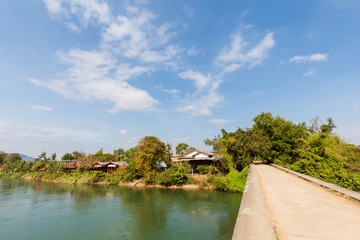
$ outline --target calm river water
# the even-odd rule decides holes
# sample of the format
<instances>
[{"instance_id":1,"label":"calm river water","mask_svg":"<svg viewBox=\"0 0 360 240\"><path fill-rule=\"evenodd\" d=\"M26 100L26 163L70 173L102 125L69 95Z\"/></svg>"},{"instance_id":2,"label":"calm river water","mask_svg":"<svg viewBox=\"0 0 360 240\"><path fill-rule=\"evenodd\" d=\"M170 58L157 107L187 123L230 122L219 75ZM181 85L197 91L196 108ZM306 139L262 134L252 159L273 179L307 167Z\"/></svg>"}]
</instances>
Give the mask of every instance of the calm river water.
<instances>
[{"instance_id":1,"label":"calm river water","mask_svg":"<svg viewBox=\"0 0 360 240\"><path fill-rule=\"evenodd\" d=\"M231 239L232 234L241 200L241 194L206 191L188 191L148 188L138 189L114 186L74 185L66 185L51 183L0 179L0 239L9 240L17 239L22 240L74 239L78 240L103 239L119 239L123 240L130 239L148 240L155 239L197 239Z\"/></svg>"}]
</instances>

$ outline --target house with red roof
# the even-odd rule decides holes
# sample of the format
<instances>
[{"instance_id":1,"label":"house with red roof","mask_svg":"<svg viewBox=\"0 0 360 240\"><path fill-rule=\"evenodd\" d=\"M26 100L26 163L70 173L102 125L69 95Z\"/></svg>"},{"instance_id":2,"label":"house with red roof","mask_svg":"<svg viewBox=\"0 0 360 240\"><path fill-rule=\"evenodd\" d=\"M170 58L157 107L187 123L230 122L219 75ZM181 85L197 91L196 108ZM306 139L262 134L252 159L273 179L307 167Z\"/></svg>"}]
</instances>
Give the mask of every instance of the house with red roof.
<instances>
[{"instance_id":1,"label":"house with red roof","mask_svg":"<svg viewBox=\"0 0 360 240\"><path fill-rule=\"evenodd\" d=\"M177 158L172 158L172 163L176 164L174 165L179 165L184 162L188 162L195 171L197 167L197 166L201 165L206 166L212 166L219 167L220 164L219 159L214 156L214 153L208 151L196 149L192 149L194 150L189 151L186 153Z\"/></svg>"}]
</instances>

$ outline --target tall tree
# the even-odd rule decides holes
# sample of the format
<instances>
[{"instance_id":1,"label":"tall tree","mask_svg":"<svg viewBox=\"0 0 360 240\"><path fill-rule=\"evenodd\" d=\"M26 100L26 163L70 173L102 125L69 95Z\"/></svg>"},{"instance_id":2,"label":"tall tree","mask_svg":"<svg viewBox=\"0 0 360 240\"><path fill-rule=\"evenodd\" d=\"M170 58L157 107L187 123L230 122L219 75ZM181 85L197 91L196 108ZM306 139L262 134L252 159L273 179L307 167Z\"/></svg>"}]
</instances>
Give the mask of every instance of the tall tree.
<instances>
[{"instance_id":1,"label":"tall tree","mask_svg":"<svg viewBox=\"0 0 360 240\"><path fill-rule=\"evenodd\" d=\"M151 183L154 174L154 170L158 169L160 162L163 161L166 155L165 150L165 144L156 137L152 136L146 136L139 141L138 146L138 150L136 154L136 167L140 174L144 176L144 180Z\"/></svg>"},{"instance_id":2,"label":"tall tree","mask_svg":"<svg viewBox=\"0 0 360 240\"><path fill-rule=\"evenodd\" d=\"M124 157L125 152L123 148L119 148L119 149L114 150L114 155L116 155L118 159L118 160L122 160Z\"/></svg>"},{"instance_id":3,"label":"tall tree","mask_svg":"<svg viewBox=\"0 0 360 240\"><path fill-rule=\"evenodd\" d=\"M179 156L185 153L189 147L189 145L185 143L180 143L176 146L175 151L176 149L176 154Z\"/></svg>"}]
</instances>

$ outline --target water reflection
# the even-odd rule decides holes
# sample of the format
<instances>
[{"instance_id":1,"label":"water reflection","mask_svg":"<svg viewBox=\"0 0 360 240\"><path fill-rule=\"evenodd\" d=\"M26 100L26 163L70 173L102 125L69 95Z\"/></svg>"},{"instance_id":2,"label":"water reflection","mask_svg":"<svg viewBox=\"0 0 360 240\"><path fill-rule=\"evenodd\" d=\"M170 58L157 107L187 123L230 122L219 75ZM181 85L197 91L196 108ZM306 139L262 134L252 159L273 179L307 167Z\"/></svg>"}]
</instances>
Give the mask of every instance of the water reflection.
<instances>
[{"instance_id":1,"label":"water reflection","mask_svg":"<svg viewBox=\"0 0 360 240\"><path fill-rule=\"evenodd\" d=\"M0 180L0 224L4 227L6 239L50 239L64 239L63 233L67 234L67 239L229 239L230 240L242 195L238 194L205 191L189 191L147 188L136 189L132 188L113 186L79 185L67 185L52 183L16 180ZM15 230L19 224L24 227L21 231Z\"/></svg>"}]
</instances>

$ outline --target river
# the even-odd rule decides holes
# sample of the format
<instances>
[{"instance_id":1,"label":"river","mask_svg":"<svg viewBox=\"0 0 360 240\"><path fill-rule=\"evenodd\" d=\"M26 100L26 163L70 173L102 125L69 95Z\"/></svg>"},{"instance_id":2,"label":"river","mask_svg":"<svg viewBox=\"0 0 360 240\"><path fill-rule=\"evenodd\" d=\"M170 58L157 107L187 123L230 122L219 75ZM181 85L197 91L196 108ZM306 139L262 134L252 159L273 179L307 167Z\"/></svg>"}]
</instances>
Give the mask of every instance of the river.
<instances>
[{"instance_id":1,"label":"river","mask_svg":"<svg viewBox=\"0 0 360 240\"><path fill-rule=\"evenodd\" d=\"M240 194L198 190L176 190L152 188L134 188L114 186L80 185L68 185L35 181L0 179L0 239L9 240L22 240L27 239L45 240L67 239L86 240L97 239L106 240L119 239L123 240L130 239L148 240L157 239L190 239L231 239L242 195Z\"/></svg>"}]
</instances>

